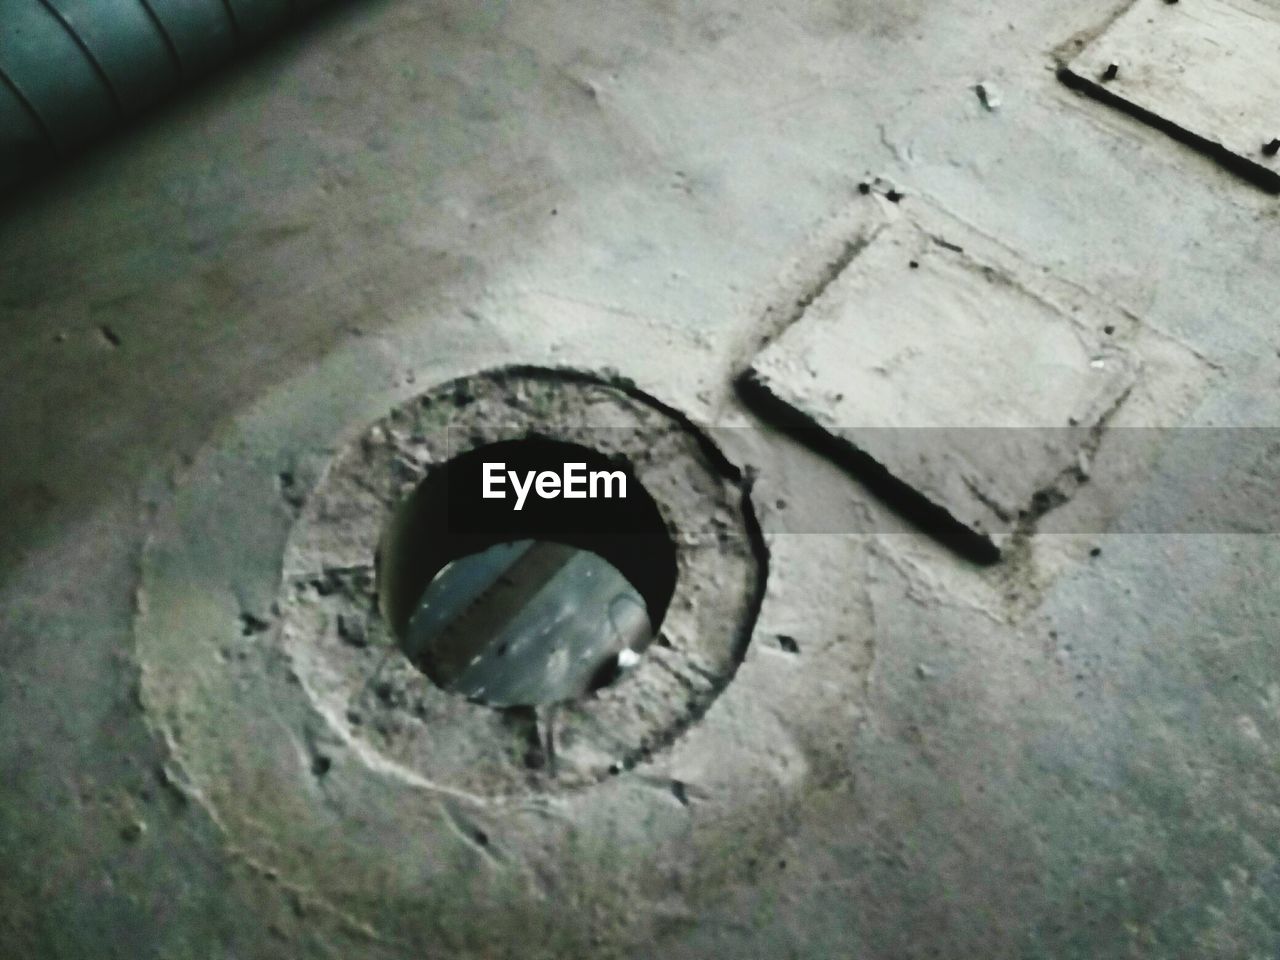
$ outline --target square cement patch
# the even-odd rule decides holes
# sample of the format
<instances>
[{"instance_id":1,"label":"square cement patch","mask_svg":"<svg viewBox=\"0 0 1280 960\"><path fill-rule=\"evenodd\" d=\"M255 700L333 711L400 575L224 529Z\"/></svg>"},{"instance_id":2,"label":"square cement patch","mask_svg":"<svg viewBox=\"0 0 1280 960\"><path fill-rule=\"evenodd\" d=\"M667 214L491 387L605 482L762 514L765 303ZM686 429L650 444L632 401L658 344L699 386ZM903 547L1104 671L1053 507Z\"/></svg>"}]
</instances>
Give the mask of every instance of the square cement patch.
<instances>
[{"instance_id":1,"label":"square cement patch","mask_svg":"<svg viewBox=\"0 0 1280 960\"><path fill-rule=\"evenodd\" d=\"M1069 486L1063 478L1081 474L1109 416L1118 408L1136 379L1137 360L1121 343L1133 326L1133 318L1075 288L1054 297L1044 292L1040 271L959 224L938 227L902 217L886 226L822 291L793 324L752 360L743 388L794 425L815 427L840 449L851 451L873 470L882 470L993 548L1028 517L1060 502Z\"/></svg>"},{"instance_id":2,"label":"square cement patch","mask_svg":"<svg viewBox=\"0 0 1280 960\"><path fill-rule=\"evenodd\" d=\"M1271 191L1280 192L1280 18L1280 7L1251 0L1137 0L1063 69L1062 80L1205 151L1230 168Z\"/></svg>"}]
</instances>

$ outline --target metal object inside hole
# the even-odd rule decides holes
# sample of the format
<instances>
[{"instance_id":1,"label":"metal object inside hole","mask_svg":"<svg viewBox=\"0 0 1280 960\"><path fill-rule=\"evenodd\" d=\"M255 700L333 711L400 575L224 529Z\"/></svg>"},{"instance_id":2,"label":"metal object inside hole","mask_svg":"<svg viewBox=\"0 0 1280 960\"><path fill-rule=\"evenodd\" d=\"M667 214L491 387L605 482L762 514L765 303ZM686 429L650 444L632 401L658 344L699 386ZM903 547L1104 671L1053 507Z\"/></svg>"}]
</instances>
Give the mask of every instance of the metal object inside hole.
<instances>
[{"instance_id":1,"label":"metal object inside hole","mask_svg":"<svg viewBox=\"0 0 1280 960\"><path fill-rule=\"evenodd\" d=\"M498 545L451 561L431 580L410 620L403 643L405 652L439 687L477 702L500 707L550 704L575 699L608 685L636 663L654 635L643 596L611 563L591 551L555 542L527 539Z\"/></svg>"}]
</instances>

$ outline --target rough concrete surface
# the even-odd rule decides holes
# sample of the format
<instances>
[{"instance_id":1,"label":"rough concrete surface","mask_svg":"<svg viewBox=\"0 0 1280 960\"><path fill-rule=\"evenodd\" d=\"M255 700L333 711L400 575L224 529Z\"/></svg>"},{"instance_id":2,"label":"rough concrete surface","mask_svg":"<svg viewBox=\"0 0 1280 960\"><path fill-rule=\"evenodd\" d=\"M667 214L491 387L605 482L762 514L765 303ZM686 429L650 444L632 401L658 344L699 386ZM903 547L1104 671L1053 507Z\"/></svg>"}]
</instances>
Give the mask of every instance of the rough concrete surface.
<instances>
[{"instance_id":1,"label":"rough concrete surface","mask_svg":"<svg viewBox=\"0 0 1280 960\"><path fill-rule=\"evenodd\" d=\"M896 3L446 2L348 2L6 202L0 227L0 717L0 955L27 960L102 958L717 957L1266 958L1280 948L1280 542L1275 531L1158 534L1133 521L1167 497L1176 450L1111 447L1119 425L1280 426L1276 199L1145 124L1075 93L1056 79L1064 51L1099 34L1122 10L1111 2ZM770 577L754 631L735 674L698 721L642 762L580 789L486 796L418 785L298 723L297 700L271 701L253 673L239 692L205 627L271 610L296 509L344 443L403 403L459 376L522 363L616 373L702 426L746 477L766 534ZM1124 312L1142 372L1095 453L1090 477L1059 510L1104 518L1111 535L1027 532L999 563L980 567L917 531L852 476L747 409L732 381L861 252L880 223L938 208L1033 270ZM212 765L240 771L233 819L186 766L195 742ZM171 698L161 716L141 630L163 609ZM199 519L168 560L153 547L182 515ZM331 783L362 787L332 796L310 762L313 749L332 750ZM232 724L221 738L204 711L213 692ZM267 654L251 619L236 640L256 659ZM409 822L379 782L417 798ZM225 482L255 479L253 495L227 498ZM146 576L168 580L163 608L143 584Z\"/></svg>"}]
</instances>

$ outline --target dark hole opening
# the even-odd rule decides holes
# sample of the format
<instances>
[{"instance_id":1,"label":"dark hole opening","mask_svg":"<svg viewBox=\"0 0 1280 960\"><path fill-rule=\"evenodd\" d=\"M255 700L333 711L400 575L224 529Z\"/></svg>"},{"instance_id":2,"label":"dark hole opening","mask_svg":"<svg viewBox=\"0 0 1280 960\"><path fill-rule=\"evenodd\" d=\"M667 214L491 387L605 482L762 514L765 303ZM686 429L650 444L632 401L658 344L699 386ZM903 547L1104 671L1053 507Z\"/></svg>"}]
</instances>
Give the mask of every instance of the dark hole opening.
<instances>
[{"instance_id":1,"label":"dark hole opening","mask_svg":"<svg viewBox=\"0 0 1280 960\"><path fill-rule=\"evenodd\" d=\"M676 549L657 506L624 459L612 458L585 446L539 437L488 444L435 467L395 512L384 533L378 557L380 607L410 660L441 688L493 706L527 706L571 700L613 682L635 663L660 626L676 586ZM544 474L565 478L571 463L580 497L565 498L565 482L529 486L518 511L516 486Z\"/></svg>"}]
</instances>

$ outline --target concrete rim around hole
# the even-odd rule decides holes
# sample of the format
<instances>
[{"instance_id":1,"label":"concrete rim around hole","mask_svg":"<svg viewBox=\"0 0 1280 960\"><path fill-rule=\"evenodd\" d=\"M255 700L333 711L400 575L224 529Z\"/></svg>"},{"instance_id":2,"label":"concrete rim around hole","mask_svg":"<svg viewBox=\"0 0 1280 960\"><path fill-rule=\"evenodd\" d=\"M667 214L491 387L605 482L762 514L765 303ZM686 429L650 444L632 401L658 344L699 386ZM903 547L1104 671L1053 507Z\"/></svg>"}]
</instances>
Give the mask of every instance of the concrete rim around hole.
<instances>
[{"instance_id":1,"label":"concrete rim around hole","mask_svg":"<svg viewBox=\"0 0 1280 960\"><path fill-rule=\"evenodd\" d=\"M313 702L341 738L434 783L481 795L515 795L589 785L638 764L695 724L731 679L744 654L764 588L764 550L742 476L691 423L629 385L572 372L525 368L478 374L443 384L402 405L340 449L301 511L285 553L280 629L274 636ZM375 600L376 573L372 564L389 511L437 465L478 446L527 434L564 440L625 457L658 507L676 548L677 579L666 617L644 658L624 681L556 709L554 741L535 712L500 711L444 693L403 656Z\"/></svg>"}]
</instances>

